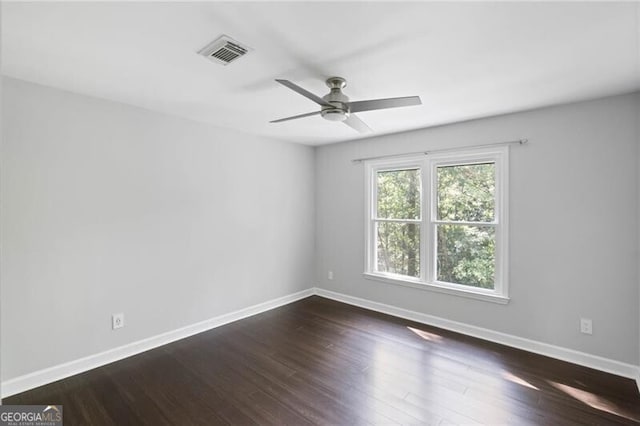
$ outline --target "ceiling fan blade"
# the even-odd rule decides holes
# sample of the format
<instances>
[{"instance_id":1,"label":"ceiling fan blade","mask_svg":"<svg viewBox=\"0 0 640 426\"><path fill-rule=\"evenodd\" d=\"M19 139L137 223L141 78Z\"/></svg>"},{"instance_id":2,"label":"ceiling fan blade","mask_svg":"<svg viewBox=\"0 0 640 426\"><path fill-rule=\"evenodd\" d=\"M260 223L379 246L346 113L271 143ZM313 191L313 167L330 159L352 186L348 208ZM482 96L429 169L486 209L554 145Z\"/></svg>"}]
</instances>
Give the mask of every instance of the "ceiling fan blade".
<instances>
[{"instance_id":1,"label":"ceiling fan blade","mask_svg":"<svg viewBox=\"0 0 640 426\"><path fill-rule=\"evenodd\" d=\"M350 114L348 118L342 122L360 133L364 134L368 133L372 133L374 131L370 127L354 114Z\"/></svg>"},{"instance_id":2,"label":"ceiling fan blade","mask_svg":"<svg viewBox=\"0 0 640 426\"><path fill-rule=\"evenodd\" d=\"M332 105L320 97L295 84L290 81L282 79L276 79L275 81L311 100L322 106L335 107Z\"/></svg>"},{"instance_id":3,"label":"ceiling fan blade","mask_svg":"<svg viewBox=\"0 0 640 426\"><path fill-rule=\"evenodd\" d=\"M408 97L404 97L380 99L359 101L351 102L347 103L351 112L360 112L374 110L409 106L420 105L421 103L419 96L410 96Z\"/></svg>"},{"instance_id":4,"label":"ceiling fan blade","mask_svg":"<svg viewBox=\"0 0 640 426\"><path fill-rule=\"evenodd\" d=\"M295 119L302 118L310 116L317 115L321 113L321 111L314 111L316 112L307 113L289 117L270 121L270 123L276 123Z\"/></svg>"}]
</instances>

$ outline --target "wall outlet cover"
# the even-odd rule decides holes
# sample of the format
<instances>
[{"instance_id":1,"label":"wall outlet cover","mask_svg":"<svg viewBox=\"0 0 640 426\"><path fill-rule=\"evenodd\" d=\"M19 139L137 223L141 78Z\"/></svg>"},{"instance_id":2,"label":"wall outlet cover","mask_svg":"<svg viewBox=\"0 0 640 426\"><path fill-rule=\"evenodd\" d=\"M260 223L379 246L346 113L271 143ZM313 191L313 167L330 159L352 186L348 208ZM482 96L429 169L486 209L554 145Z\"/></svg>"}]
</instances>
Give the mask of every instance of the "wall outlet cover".
<instances>
[{"instance_id":1,"label":"wall outlet cover","mask_svg":"<svg viewBox=\"0 0 640 426\"><path fill-rule=\"evenodd\" d=\"M588 334L590 335L593 334L592 325L592 319L582 318L580 320L580 329L581 333Z\"/></svg>"},{"instance_id":2,"label":"wall outlet cover","mask_svg":"<svg viewBox=\"0 0 640 426\"><path fill-rule=\"evenodd\" d=\"M122 313L112 314L112 329L116 329L124 327L124 314Z\"/></svg>"}]
</instances>

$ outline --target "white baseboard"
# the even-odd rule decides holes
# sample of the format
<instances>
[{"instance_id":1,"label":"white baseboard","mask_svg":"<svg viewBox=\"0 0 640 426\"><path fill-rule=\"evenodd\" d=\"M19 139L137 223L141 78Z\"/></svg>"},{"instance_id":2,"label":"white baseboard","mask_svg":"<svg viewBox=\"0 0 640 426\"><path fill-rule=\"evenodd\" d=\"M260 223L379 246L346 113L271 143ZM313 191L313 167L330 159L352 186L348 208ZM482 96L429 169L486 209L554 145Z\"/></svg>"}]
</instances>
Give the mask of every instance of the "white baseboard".
<instances>
[{"instance_id":1,"label":"white baseboard","mask_svg":"<svg viewBox=\"0 0 640 426\"><path fill-rule=\"evenodd\" d=\"M316 291L312 288L258 304L171 331L99 353L17 377L3 382L0 386L3 398L77 374L114 362L181 339L272 309L276 308L313 295Z\"/></svg>"},{"instance_id":2,"label":"white baseboard","mask_svg":"<svg viewBox=\"0 0 640 426\"><path fill-rule=\"evenodd\" d=\"M635 379L640 392L640 367L577 351L527 339L483 328L364 299L318 288L311 288L222 315L194 324L109 350L21 376L2 382L1 389L3 398L114 362L128 357L238 320L288 304L315 294L319 296L421 323L445 329L566 361L629 378Z\"/></svg>"},{"instance_id":3,"label":"white baseboard","mask_svg":"<svg viewBox=\"0 0 640 426\"><path fill-rule=\"evenodd\" d=\"M535 353L625 377L635 379L640 391L640 368L637 366L574 350L511 335L430 315L404 309L389 305L318 288L316 288L314 294L327 298L379 312L452 331Z\"/></svg>"}]
</instances>

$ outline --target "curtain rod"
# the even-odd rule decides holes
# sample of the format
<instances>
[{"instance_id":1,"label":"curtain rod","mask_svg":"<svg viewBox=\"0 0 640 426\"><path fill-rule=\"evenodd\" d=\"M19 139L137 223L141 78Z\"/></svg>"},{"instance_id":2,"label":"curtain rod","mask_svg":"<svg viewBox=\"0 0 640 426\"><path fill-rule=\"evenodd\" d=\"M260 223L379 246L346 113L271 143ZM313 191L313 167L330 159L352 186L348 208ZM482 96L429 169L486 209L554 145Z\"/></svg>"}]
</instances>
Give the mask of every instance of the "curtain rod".
<instances>
[{"instance_id":1,"label":"curtain rod","mask_svg":"<svg viewBox=\"0 0 640 426\"><path fill-rule=\"evenodd\" d=\"M434 153L451 151L455 151L467 149L480 148L496 146L512 145L516 144L521 145L528 143L528 139L521 139L517 140L477 145L448 148L438 149L425 151L421 151L398 154L394 154L370 157L361 158L353 159L352 162L355 163L360 163L364 161L371 160L387 158L408 156L421 154L424 155L428 155Z\"/></svg>"}]
</instances>

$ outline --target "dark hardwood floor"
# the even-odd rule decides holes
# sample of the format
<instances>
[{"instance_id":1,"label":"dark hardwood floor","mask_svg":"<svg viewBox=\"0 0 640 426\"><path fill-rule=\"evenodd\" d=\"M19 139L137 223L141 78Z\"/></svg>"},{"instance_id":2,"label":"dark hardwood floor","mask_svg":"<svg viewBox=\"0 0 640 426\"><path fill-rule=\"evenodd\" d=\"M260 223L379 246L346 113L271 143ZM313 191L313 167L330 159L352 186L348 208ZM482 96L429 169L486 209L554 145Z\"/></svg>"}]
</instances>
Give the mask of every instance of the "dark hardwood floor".
<instances>
[{"instance_id":1,"label":"dark hardwood floor","mask_svg":"<svg viewBox=\"0 0 640 426\"><path fill-rule=\"evenodd\" d=\"M149 425L276 424L304 425L313 424L506 424L510 425L635 424L640 423L640 398L635 383L631 380L416 323L384 315L314 296L292 304L258 315L5 399L4 404L63 404L64 425L112 425L145 424Z\"/></svg>"}]
</instances>

